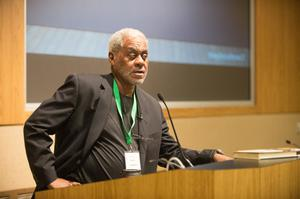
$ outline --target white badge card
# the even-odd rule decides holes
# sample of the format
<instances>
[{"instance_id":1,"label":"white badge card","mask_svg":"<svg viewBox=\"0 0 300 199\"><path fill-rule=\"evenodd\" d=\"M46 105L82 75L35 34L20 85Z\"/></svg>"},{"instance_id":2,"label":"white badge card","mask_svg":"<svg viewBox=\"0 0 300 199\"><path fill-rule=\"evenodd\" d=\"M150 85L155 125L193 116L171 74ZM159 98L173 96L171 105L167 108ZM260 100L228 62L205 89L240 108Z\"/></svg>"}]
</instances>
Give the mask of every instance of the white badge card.
<instances>
[{"instance_id":1,"label":"white badge card","mask_svg":"<svg viewBox=\"0 0 300 199\"><path fill-rule=\"evenodd\" d=\"M125 164L126 170L141 170L140 155L139 151L126 151L125 154Z\"/></svg>"}]
</instances>

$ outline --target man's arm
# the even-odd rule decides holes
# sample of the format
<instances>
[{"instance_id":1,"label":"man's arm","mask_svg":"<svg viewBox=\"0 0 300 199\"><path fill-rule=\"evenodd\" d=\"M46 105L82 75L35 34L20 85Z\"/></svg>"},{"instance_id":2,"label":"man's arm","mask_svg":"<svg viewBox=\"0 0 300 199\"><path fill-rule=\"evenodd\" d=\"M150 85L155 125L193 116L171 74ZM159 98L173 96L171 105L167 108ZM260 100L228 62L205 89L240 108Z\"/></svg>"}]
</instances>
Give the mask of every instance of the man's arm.
<instances>
[{"instance_id":1,"label":"man's arm","mask_svg":"<svg viewBox=\"0 0 300 199\"><path fill-rule=\"evenodd\" d=\"M50 99L44 101L40 106L30 117L26 122L24 126L24 135L25 147L27 156L32 173L37 184L41 186L46 186L58 178L55 169L55 157L50 148L53 142L49 134L55 134L57 130L59 130L72 113L76 104L78 84L77 76L69 76L66 80L64 84L60 87Z\"/></svg>"}]
</instances>

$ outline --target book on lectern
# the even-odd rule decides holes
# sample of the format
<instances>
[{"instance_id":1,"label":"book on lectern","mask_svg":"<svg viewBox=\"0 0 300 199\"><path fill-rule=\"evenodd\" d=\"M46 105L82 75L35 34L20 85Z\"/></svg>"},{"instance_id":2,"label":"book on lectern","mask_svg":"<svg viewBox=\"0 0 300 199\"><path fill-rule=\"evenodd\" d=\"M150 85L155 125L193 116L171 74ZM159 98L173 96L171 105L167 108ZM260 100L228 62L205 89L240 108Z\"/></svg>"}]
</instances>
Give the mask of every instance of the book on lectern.
<instances>
[{"instance_id":1,"label":"book on lectern","mask_svg":"<svg viewBox=\"0 0 300 199\"><path fill-rule=\"evenodd\" d=\"M254 149L250 150L241 150L235 151L233 157L237 159L252 159L261 160L265 159L282 158L298 157L297 155L297 151L295 150L276 149L275 149Z\"/></svg>"}]
</instances>

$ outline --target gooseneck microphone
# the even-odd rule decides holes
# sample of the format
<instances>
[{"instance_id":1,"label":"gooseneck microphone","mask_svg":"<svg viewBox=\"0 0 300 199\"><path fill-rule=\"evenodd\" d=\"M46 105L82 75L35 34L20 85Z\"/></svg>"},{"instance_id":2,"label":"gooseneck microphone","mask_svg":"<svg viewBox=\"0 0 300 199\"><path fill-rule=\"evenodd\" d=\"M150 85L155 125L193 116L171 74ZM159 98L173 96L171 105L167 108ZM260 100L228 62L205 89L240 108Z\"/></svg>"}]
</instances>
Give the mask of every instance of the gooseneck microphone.
<instances>
[{"instance_id":1,"label":"gooseneck microphone","mask_svg":"<svg viewBox=\"0 0 300 199\"><path fill-rule=\"evenodd\" d=\"M172 128L174 132L175 137L178 144L179 149L184 159L190 166L191 167L193 167L193 165L190 161L190 160L186 158L185 154L184 154L180 143L178 138L177 133L174 126L171 115L169 111L168 107L163 97L159 92L157 95L160 101L163 102L163 103L165 106L170 120Z\"/></svg>"}]
</instances>

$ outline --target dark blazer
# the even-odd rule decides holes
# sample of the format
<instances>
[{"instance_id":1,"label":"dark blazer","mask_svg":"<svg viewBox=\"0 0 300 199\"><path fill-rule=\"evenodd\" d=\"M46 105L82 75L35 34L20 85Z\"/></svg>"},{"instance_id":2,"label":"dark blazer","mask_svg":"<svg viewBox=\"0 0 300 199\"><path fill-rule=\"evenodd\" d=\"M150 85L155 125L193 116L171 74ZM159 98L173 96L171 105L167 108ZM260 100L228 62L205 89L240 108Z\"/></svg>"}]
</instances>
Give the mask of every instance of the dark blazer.
<instances>
[{"instance_id":1,"label":"dark blazer","mask_svg":"<svg viewBox=\"0 0 300 199\"><path fill-rule=\"evenodd\" d=\"M90 75L70 75L65 82L55 93L50 99L44 101L25 123L24 128L24 136L26 152L30 167L39 190L46 186L59 177L64 178L78 167L88 154L96 140L98 139L105 125L109 111L111 111L112 101L112 86L113 78L112 74L102 76L100 75L88 74ZM159 104L155 99L138 87L136 91L138 102L138 115L139 135L141 140L140 149L142 173L148 173L155 172L158 163L158 159L163 157L167 159L174 155L182 158L177 144L168 132L168 127ZM208 162L212 161L212 152L201 152L185 149L186 156L195 164ZM54 155L49 148L53 142L50 135L55 134L55 150Z\"/></svg>"}]
</instances>

